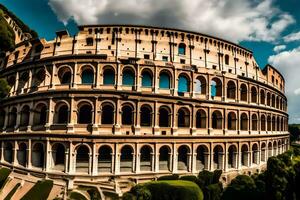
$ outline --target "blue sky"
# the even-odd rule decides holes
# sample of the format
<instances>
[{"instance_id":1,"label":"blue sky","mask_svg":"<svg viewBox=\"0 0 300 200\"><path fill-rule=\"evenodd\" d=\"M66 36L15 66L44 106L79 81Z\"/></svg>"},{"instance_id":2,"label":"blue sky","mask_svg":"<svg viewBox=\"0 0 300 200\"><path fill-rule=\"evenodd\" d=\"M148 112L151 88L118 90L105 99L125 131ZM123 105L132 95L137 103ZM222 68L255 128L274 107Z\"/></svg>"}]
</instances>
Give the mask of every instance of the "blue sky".
<instances>
[{"instance_id":1,"label":"blue sky","mask_svg":"<svg viewBox=\"0 0 300 200\"><path fill-rule=\"evenodd\" d=\"M262 69L268 62L280 70L285 77L286 81L286 93L289 103L290 123L300 123L300 106L297 105L300 100L300 80L297 75L300 74L300 0L194 0L193 1L187 0L0 0L0 2L22 19L25 23L38 32L39 36L51 41L55 36L55 32L66 28L71 34L75 34L77 30L77 24L117 23L118 24L139 24L170 27L179 28L196 31L220 37L237 43L253 51L256 59Z\"/></svg>"}]
</instances>

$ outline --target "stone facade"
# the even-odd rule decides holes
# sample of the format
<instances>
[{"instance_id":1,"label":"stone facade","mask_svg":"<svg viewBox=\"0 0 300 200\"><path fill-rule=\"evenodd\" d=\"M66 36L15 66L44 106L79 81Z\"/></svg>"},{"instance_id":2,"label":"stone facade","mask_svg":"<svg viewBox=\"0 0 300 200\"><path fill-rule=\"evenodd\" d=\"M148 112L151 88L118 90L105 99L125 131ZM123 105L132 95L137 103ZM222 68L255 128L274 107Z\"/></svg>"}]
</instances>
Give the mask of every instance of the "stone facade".
<instances>
[{"instance_id":1,"label":"stone facade","mask_svg":"<svg viewBox=\"0 0 300 200\"><path fill-rule=\"evenodd\" d=\"M52 41L38 40L22 42L13 52L8 52L5 57L0 59L0 74L7 79L11 87L10 95L1 102L0 113L1 146L0 163L17 171L54 179L67 179L69 189L75 184L83 183L103 185L106 189L110 187L117 192L122 188L121 181L138 182L152 179L161 175L174 173L185 174L195 174L204 169L209 170L222 169L224 173L259 170L264 166L268 158L286 151L289 147L287 100L284 94L285 89L284 78L274 67L267 65L262 71L257 65L251 51L227 41L198 33L172 29L138 26L112 25L80 26L78 34L72 37L65 31L57 32L57 37Z\"/></svg>"}]
</instances>

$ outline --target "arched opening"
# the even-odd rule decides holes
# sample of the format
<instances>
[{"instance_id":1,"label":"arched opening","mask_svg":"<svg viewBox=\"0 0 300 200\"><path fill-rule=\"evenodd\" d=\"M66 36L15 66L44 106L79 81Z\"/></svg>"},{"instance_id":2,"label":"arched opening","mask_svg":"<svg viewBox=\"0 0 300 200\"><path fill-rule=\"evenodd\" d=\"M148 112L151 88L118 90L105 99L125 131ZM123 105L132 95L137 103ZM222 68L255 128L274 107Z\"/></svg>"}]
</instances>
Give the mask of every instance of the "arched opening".
<instances>
[{"instance_id":1,"label":"arched opening","mask_svg":"<svg viewBox=\"0 0 300 200\"><path fill-rule=\"evenodd\" d=\"M241 116L241 124L240 129L244 131L248 130L248 117L246 113L242 113Z\"/></svg>"},{"instance_id":2,"label":"arched opening","mask_svg":"<svg viewBox=\"0 0 300 200\"><path fill-rule=\"evenodd\" d=\"M222 146L218 145L214 147L213 152L213 159L214 169L217 169L222 170L223 168L223 159L224 153L223 155L223 150Z\"/></svg>"},{"instance_id":3,"label":"arched opening","mask_svg":"<svg viewBox=\"0 0 300 200\"><path fill-rule=\"evenodd\" d=\"M275 108L275 96L276 95L272 94L272 105L271 106Z\"/></svg>"},{"instance_id":4,"label":"arched opening","mask_svg":"<svg viewBox=\"0 0 300 200\"><path fill-rule=\"evenodd\" d=\"M99 149L98 162L98 172L102 173L107 172L112 172L112 150L110 146L106 145L105 146L101 146Z\"/></svg>"},{"instance_id":5,"label":"arched opening","mask_svg":"<svg viewBox=\"0 0 300 200\"><path fill-rule=\"evenodd\" d=\"M21 119L20 126L28 126L29 124L30 109L29 106L28 107L27 105L23 107L21 111Z\"/></svg>"},{"instance_id":6,"label":"arched opening","mask_svg":"<svg viewBox=\"0 0 300 200\"><path fill-rule=\"evenodd\" d=\"M220 79L215 77L215 79L214 77L211 81L211 97L216 97L214 96L221 97L222 95L222 83Z\"/></svg>"},{"instance_id":7,"label":"arched opening","mask_svg":"<svg viewBox=\"0 0 300 200\"><path fill-rule=\"evenodd\" d=\"M33 81L32 85L36 87L40 86L45 80L46 75L46 71L45 69L41 69L33 75Z\"/></svg>"},{"instance_id":8,"label":"arched opening","mask_svg":"<svg viewBox=\"0 0 300 200\"><path fill-rule=\"evenodd\" d=\"M184 43L180 43L178 47L178 54L181 55L185 55L186 53L186 45Z\"/></svg>"},{"instance_id":9,"label":"arched opening","mask_svg":"<svg viewBox=\"0 0 300 200\"><path fill-rule=\"evenodd\" d=\"M232 81L228 81L227 86L227 98L230 99L235 99L236 97L236 86L234 82Z\"/></svg>"},{"instance_id":10,"label":"arched opening","mask_svg":"<svg viewBox=\"0 0 300 200\"><path fill-rule=\"evenodd\" d=\"M130 105L126 105L122 107L122 125L134 125L134 120L133 109Z\"/></svg>"},{"instance_id":11,"label":"arched opening","mask_svg":"<svg viewBox=\"0 0 300 200\"><path fill-rule=\"evenodd\" d=\"M84 103L81 105L79 105L78 118L78 124L88 124L92 123L92 106L88 103Z\"/></svg>"},{"instance_id":12,"label":"arched opening","mask_svg":"<svg viewBox=\"0 0 300 200\"><path fill-rule=\"evenodd\" d=\"M187 171L189 170L189 155L188 157L189 152L189 148L187 146L183 145L184 146L180 146L178 150L178 170L182 170Z\"/></svg>"},{"instance_id":13,"label":"arched opening","mask_svg":"<svg viewBox=\"0 0 300 200\"><path fill-rule=\"evenodd\" d=\"M229 114L228 112L228 119L227 117L228 123L228 130L236 130L236 120L237 122L236 114L234 112L230 112Z\"/></svg>"},{"instance_id":14,"label":"arched opening","mask_svg":"<svg viewBox=\"0 0 300 200\"><path fill-rule=\"evenodd\" d=\"M8 163L12 164L13 158L13 146L10 142L6 142L5 144L4 142L4 161L8 162Z\"/></svg>"},{"instance_id":15,"label":"arched opening","mask_svg":"<svg viewBox=\"0 0 300 200\"><path fill-rule=\"evenodd\" d=\"M84 145L81 145L77 148L76 153L76 173L84 173L88 174L89 172L89 171L90 163L89 165L90 159L90 151L88 147Z\"/></svg>"},{"instance_id":16,"label":"arched opening","mask_svg":"<svg viewBox=\"0 0 300 200\"><path fill-rule=\"evenodd\" d=\"M249 162L248 161L249 157L248 155L249 153L248 146L244 144L243 146L242 144L241 152L241 156L242 166L249 166Z\"/></svg>"},{"instance_id":17,"label":"arched opening","mask_svg":"<svg viewBox=\"0 0 300 200\"><path fill-rule=\"evenodd\" d=\"M47 111L48 109L46 105L44 104L38 104L40 105L36 106L34 118L34 125L45 125L47 120Z\"/></svg>"},{"instance_id":18,"label":"arched opening","mask_svg":"<svg viewBox=\"0 0 300 200\"><path fill-rule=\"evenodd\" d=\"M196 114L196 128L206 128L206 112L203 110L198 110Z\"/></svg>"},{"instance_id":19,"label":"arched opening","mask_svg":"<svg viewBox=\"0 0 300 200\"><path fill-rule=\"evenodd\" d=\"M270 106L271 106L271 97L269 91L267 94L267 105Z\"/></svg>"},{"instance_id":20,"label":"arched opening","mask_svg":"<svg viewBox=\"0 0 300 200\"><path fill-rule=\"evenodd\" d=\"M37 143L35 144L34 144L32 149L31 160L32 166L38 168L42 168L43 170L44 166L44 145L41 143Z\"/></svg>"},{"instance_id":21,"label":"arched opening","mask_svg":"<svg viewBox=\"0 0 300 200\"><path fill-rule=\"evenodd\" d=\"M140 170L143 171L152 171L152 160L153 152L151 147L147 145L146 145L142 147L140 151Z\"/></svg>"},{"instance_id":22,"label":"arched opening","mask_svg":"<svg viewBox=\"0 0 300 200\"><path fill-rule=\"evenodd\" d=\"M278 155L277 148L277 143L275 140L273 143L273 156L277 156Z\"/></svg>"},{"instance_id":23,"label":"arched opening","mask_svg":"<svg viewBox=\"0 0 300 200\"><path fill-rule=\"evenodd\" d=\"M280 119L278 115L277 120L277 124L276 131L280 131Z\"/></svg>"},{"instance_id":24,"label":"arched opening","mask_svg":"<svg viewBox=\"0 0 300 200\"><path fill-rule=\"evenodd\" d=\"M170 127L170 110L166 107L160 107L159 112L159 126L162 127Z\"/></svg>"},{"instance_id":25,"label":"arched opening","mask_svg":"<svg viewBox=\"0 0 300 200\"><path fill-rule=\"evenodd\" d=\"M275 130L276 126L276 119L274 115L272 118L272 131L277 131Z\"/></svg>"},{"instance_id":26,"label":"arched opening","mask_svg":"<svg viewBox=\"0 0 300 200\"><path fill-rule=\"evenodd\" d=\"M115 70L114 72L113 68L109 67L109 68L104 69L103 74L103 85L114 85L115 83Z\"/></svg>"},{"instance_id":27,"label":"arched opening","mask_svg":"<svg viewBox=\"0 0 300 200\"><path fill-rule=\"evenodd\" d=\"M27 72L25 72L21 74L19 78L17 92L19 93L23 90L21 89L25 89L26 83L28 82L29 78L29 73Z\"/></svg>"},{"instance_id":28,"label":"arched opening","mask_svg":"<svg viewBox=\"0 0 300 200\"><path fill-rule=\"evenodd\" d=\"M206 80L203 76L199 76L199 78L198 76L195 82L195 92L199 94L206 94Z\"/></svg>"},{"instance_id":29,"label":"arched opening","mask_svg":"<svg viewBox=\"0 0 300 200\"><path fill-rule=\"evenodd\" d=\"M221 112L216 110L216 112L215 110L212 114L212 128L215 129L222 129L222 121L223 119L222 114Z\"/></svg>"},{"instance_id":30,"label":"arched opening","mask_svg":"<svg viewBox=\"0 0 300 200\"><path fill-rule=\"evenodd\" d=\"M169 147L167 146L162 146L159 150L159 170L162 171L171 171L171 164L170 157L171 151Z\"/></svg>"},{"instance_id":31,"label":"arched opening","mask_svg":"<svg viewBox=\"0 0 300 200\"><path fill-rule=\"evenodd\" d=\"M196 170L199 171L204 169L207 170L208 168L208 148L206 146L202 145L200 145L200 147L199 145L197 149L196 152L197 150L196 163Z\"/></svg>"},{"instance_id":32,"label":"arched opening","mask_svg":"<svg viewBox=\"0 0 300 200\"><path fill-rule=\"evenodd\" d=\"M258 125L258 119L256 114L252 114L252 118L251 116L252 120L252 123L251 121L252 127L252 131L257 131Z\"/></svg>"},{"instance_id":33,"label":"arched opening","mask_svg":"<svg viewBox=\"0 0 300 200\"><path fill-rule=\"evenodd\" d=\"M142 87L152 87L152 82L153 78L151 77L153 77L151 72L148 70L143 70L142 75Z\"/></svg>"},{"instance_id":34,"label":"arched opening","mask_svg":"<svg viewBox=\"0 0 300 200\"><path fill-rule=\"evenodd\" d=\"M127 145L123 147L122 147L121 151L120 166L120 171L123 172L133 172L133 150L131 146Z\"/></svg>"},{"instance_id":35,"label":"arched opening","mask_svg":"<svg viewBox=\"0 0 300 200\"><path fill-rule=\"evenodd\" d=\"M170 80L170 76L168 72L164 71L160 73L159 78L159 88L162 89L170 89L171 85Z\"/></svg>"},{"instance_id":36,"label":"arched opening","mask_svg":"<svg viewBox=\"0 0 300 200\"><path fill-rule=\"evenodd\" d=\"M237 149L235 145L231 145L228 149L228 168L237 168L237 156L238 154Z\"/></svg>"},{"instance_id":37,"label":"arched opening","mask_svg":"<svg viewBox=\"0 0 300 200\"><path fill-rule=\"evenodd\" d=\"M252 163L254 164L258 164L259 159L259 155L258 146L257 144L253 144L252 149Z\"/></svg>"},{"instance_id":38,"label":"arched opening","mask_svg":"<svg viewBox=\"0 0 300 200\"><path fill-rule=\"evenodd\" d=\"M94 83L94 72L92 68L90 67L85 67L82 69L81 78L81 83L84 84L90 85Z\"/></svg>"},{"instance_id":39,"label":"arched opening","mask_svg":"<svg viewBox=\"0 0 300 200\"><path fill-rule=\"evenodd\" d=\"M123 71L122 76L122 84L125 86L131 86L135 85L135 71L134 73L133 69L129 68L125 68Z\"/></svg>"},{"instance_id":40,"label":"arched opening","mask_svg":"<svg viewBox=\"0 0 300 200\"><path fill-rule=\"evenodd\" d=\"M276 99L276 108L279 109L279 96L277 96Z\"/></svg>"},{"instance_id":41,"label":"arched opening","mask_svg":"<svg viewBox=\"0 0 300 200\"><path fill-rule=\"evenodd\" d=\"M57 117L55 117L57 121L55 121L59 124L67 124L69 121L69 109L68 105L64 104L60 105L58 105L58 108L56 110Z\"/></svg>"},{"instance_id":42,"label":"arched opening","mask_svg":"<svg viewBox=\"0 0 300 200\"><path fill-rule=\"evenodd\" d=\"M183 95L183 93L188 92L189 92L189 86L190 88L189 83L190 85L189 81L190 82L188 77L184 75L179 75L178 80L178 93L179 95Z\"/></svg>"},{"instance_id":43,"label":"arched opening","mask_svg":"<svg viewBox=\"0 0 300 200\"><path fill-rule=\"evenodd\" d=\"M190 125L190 113L188 109L186 108L180 108L178 111L178 127L189 127Z\"/></svg>"},{"instance_id":44,"label":"arched opening","mask_svg":"<svg viewBox=\"0 0 300 200\"><path fill-rule=\"evenodd\" d=\"M58 76L61 84L70 84L71 82L72 73L70 68L68 67L62 67L64 68L60 68L58 72Z\"/></svg>"},{"instance_id":45,"label":"arched opening","mask_svg":"<svg viewBox=\"0 0 300 200\"><path fill-rule=\"evenodd\" d=\"M261 160L262 162L266 162L266 145L264 142L261 146Z\"/></svg>"},{"instance_id":46,"label":"arched opening","mask_svg":"<svg viewBox=\"0 0 300 200\"><path fill-rule=\"evenodd\" d=\"M53 164L52 169L59 171L65 171L65 155L66 151L64 145L59 143L55 143L52 147L52 154Z\"/></svg>"},{"instance_id":47,"label":"arched opening","mask_svg":"<svg viewBox=\"0 0 300 200\"><path fill-rule=\"evenodd\" d=\"M272 156L273 156L273 146L271 142L269 142L268 145L268 158Z\"/></svg>"},{"instance_id":48,"label":"arched opening","mask_svg":"<svg viewBox=\"0 0 300 200\"><path fill-rule=\"evenodd\" d=\"M14 128L16 126L17 120L17 110L14 106L14 108L12 108L9 114L9 126L10 128Z\"/></svg>"},{"instance_id":49,"label":"arched opening","mask_svg":"<svg viewBox=\"0 0 300 200\"><path fill-rule=\"evenodd\" d=\"M271 131L271 117L269 116L267 116L267 131Z\"/></svg>"},{"instance_id":50,"label":"arched opening","mask_svg":"<svg viewBox=\"0 0 300 200\"><path fill-rule=\"evenodd\" d=\"M278 142L278 154L281 154L282 152L282 145L280 139Z\"/></svg>"},{"instance_id":51,"label":"arched opening","mask_svg":"<svg viewBox=\"0 0 300 200\"><path fill-rule=\"evenodd\" d=\"M247 101L248 98L247 97L248 94L247 87L245 84L242 84L240 88L240 97L241 101Z\"/></svg>"},{"instance_id":52,"label":"arched opening","mask_svg":"<svg viewBox=\"0 0 300 200\"><path fill-rule=\"evenodd\" d=\"M229 65L229 55L226 54L225 57L225 65Z\"/></svg>"},{"instance_id":53,"label":"arched opening","mask_svg":"<svg viewBox=\"0 0 300 200\"><path fill-rule=\"evenodd\" d=\"M148 127L152 126L152 111L151 107L147 105L143 105L141 108L140 119L141 117L141 126L145 126Z\"/></svg>"},{"instance_id":54,"label":"arched opening","mask_svg":"<svg viewBox=\"0 0 300 200\"><path fill-rule=\"evenodd\" d=\"M4 126L5 121L6 113L4 110L0 109L0 128L1 130Z\"/></svg>"},{"instance_id":55,"label":"arched opening","mask_svg":"<svg viewBox=\"0 0 300 200\"><path fill-rule=\"evenodd\" d=\"M265 104L265 94L264 90L261 90L260 93L260 102L261 104Z\"/></svg>"},{"instance_id":56,"label":"arched opening","mask_svg":"<svg viewBox=\"0 0 300 200\"><path fill-rule=\"evenodd\" d=\"M111 125L114 124L114 106L112 104L108 103L103 105L102 104L101 115L101 124L107 124Z\"/></svg>"},{"instance_id":57,"label":"arched opening","mask_svg":"<svg viewBox=\"0 0 300 200\"><path fill-rule=\"evenodd\" d=\"M265 115L262 115L261 118L261 131L266 131L266 119Z\"/></svg>"},{"instance_id":58,"label":"arched opening","mask_svg":"<svg viewBox=\"0 0 300 200\"><path fill-rule=\"evenodd\" d=\"M252 103L256 103L257 101L257 91L256 87L252 86L254 87L251 87L251 101Z\"/></svg>"},{"instance_id":59,"label":"arched opening","mask_svg":"<svg viewBox=\"0 0 300 200\"><path fill-rule=\"evenodd\" d=\"M17 153L17 156L18 164L24 167L26 167L27 159L27 145L24 143L20 143L19 146Z\"/></svg>"}]
</instances>

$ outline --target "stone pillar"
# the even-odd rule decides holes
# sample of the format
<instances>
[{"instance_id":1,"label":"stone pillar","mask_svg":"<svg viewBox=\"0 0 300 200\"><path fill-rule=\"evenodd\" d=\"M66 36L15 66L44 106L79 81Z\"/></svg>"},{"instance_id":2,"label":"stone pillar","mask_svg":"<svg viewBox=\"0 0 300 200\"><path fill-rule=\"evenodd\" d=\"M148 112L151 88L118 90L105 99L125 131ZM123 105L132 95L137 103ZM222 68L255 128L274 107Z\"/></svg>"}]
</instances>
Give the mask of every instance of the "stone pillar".
<instances>
[{"instance_id":1,"label":"stone pillar","mask_svg":"<svg viewBox=\"0 0 300 200\"><path fill-rule=\"evenodd\" d=\"M204 165L204 169L206 170L210 170L209 167L210 169L211 162L210 157L210 153L209 152L205 152L204 155L204 163L205 161Z\"/></svg>"},{"instance_id":2,"label":"stone pillar","mask_svg":"<svg viewBox=\"0 0 300 200\"><path fill-rule=\"evenodd\" d=\"M187 156L187 164L188 162L187 171L190 172L191 172L193 168L192 163L193 165L193 159L192 161L193 156L193 153L188 153Z\"/></svg>"},{"instance_id":3,"label":"stone pillar","mask_svg":"<svg viewBox=\"0 0 300 200\"><path fill-rule=\"evenodd\" d=\"M30 169L32 168L31 155L32 157L31 150L32 150L31 143L31 139L28 140L27 153L27 168Z\"/></svg>"},{"instance_id":4,"label":"stone pillar","mask_svg":"<svg viewBox=\"0 0 300 200\"><path fill-rule=\"evenodd\" d=\"M55 89L55 85L56 79L55 81L55 76L57 76L57 68L55 64L53 64L51 73L50 84L50 89L53 89L51 90Z\"/></svg>"},{"instance_id":5,"label":"stone pillar","mask_svg":"<svg viewBox=\"0 0 300 200\"><path fill-rule=\"evenodd\" d=\"M34 109L33 105L33 101L29 103L31 104L29 105L30 107L29 122L27 128L27 132L31 132L32 131L31 128L34 124L33 125L34 121L34 115L35 113L33 109Z\"/></svg>"},{"instance_id":6,"label":"stone pillar","mask_svg":"<svg viewBox=\"0 0 300 200\"><path fill-rule=\"evenodd\" d=\"M193 152L191 156L192 158L192 170L191 171L192 173L196 173L197 171L196 160L197 162L197 153L195 152Z\"/></svg>"},{"instance_id":7,"label":"stone pillar","mask_svg":"<svg viewBox=\"0 0 300 200\"><path fill-rule=\"evenodd\" d=\"M95 102L94 106L94 110L93 115L94 122L92 126L92 134L95 135L99 134L98 126L99 122L99 110L98 110L100 106L98 105L100 104L97 98L98 97L95 97L94 102Z\"/></svg>"},{"instance_id":8,"label":"stone pillar","mask_svg":"<svg viewBox=\"0 0 300 200\"><path fill-rule=\"evenodd\" d=\"M75 173L76 165L76 153L74 148L74 144L73 146L72 142L70 142L69 147L69 174L73 174Z\"/></svg>"},{"instance_id":9,"label":"stone pillar","mask_svg":"<svg viewBox=\"0 0 300 200\"><path fill-rule=\"evenodd\" d=\"M49 101L47 120L45 125L46 131L46 132L50 132L51 125L53 124L54 108L55 105L53 104L55 104L52 98L50 98Z\"/></svg>"},{"instance_id":10,"label":"stone pillar","mask_svg":"<svg viewBox=\"0 0 300 200\"><path fill-rule=\"evenodd\" d=\"M178 155L176 147L176 145L174 142L173 147L173 161L172 162L173 166L172 171L173 173L177 173L178 169Z\"/></svg>"},{"instance_id":11,"label":"stone pillar","mask_svg":"<svg viewBox=\"0 0 300 200\"><path fill-rule=\"evenodd\" d=\"M17 111L16 115L17 113L15 128L14 126L15 132L19 132L19 128L21 123L21 113L22 115L20 108L21 110L21 107L19 103L17 106Z\"/></svg>"},{"instance_id":12,"label":"stone pillar","mask_svg":"<svg viewBox=\"0 0 300 200\"><path fill-rule=\"evenodd\" d=\"M4 160L4 141L1 141L1 147L0 151L1 150L0 160L1 164Z\"/></svg>"},{"instance_id":13,"label":"stone pillar","mask_svg":"<svg viewBox=\"0 0 300 200\"><path fill-rule=\"evenodd\" d=\"M119 175L120 173L120 158L121 154L119 152L119 144L116 143L115 145L115 149L114 153L115 153L114 159L115 157L115 163L114 161L115 166L114 167L114 171L115 175Z\"/></svg>"},{"instance_id":14,"label":"stone pillar","mask_svg":"<svg viewBox=\"0 0 300 200\"><path fill-rule=\"evenodd\" d=\"M154 172L155 170L155 164L156 166L155 160L155 156L156 154L152 152L150 155L151 155L151 159L150 157L151 161L150 159L151 163L151 172Z\"/></svg>"},{"instance_id":15,"label":"stone pillar","mask_svg":"<svg viewBox=\"0 0 300 200\"><path fill-rule=\"evenodd\" d=\"M154 93L157 93L155 94L159 93L159 75L158 68L155 64L154 69Z\"/></svg>"},{"instance_id":16,"label":"stone pillar","mask_svg":"<svg viewBox=\"0 0 300 200\"><path fill-rule=\"evenodd\" d=\"M45 154L46 158L45 159L45 166L44 164L45 168L45 171L49 171L52 166L53 166L52 163L52 158L51 154L52 156L52 151L51 147L50 142L48 139L46 142L46 146L45 150L46 148Z\"/></svg>"},{"instance_id":17,"label":"stone pillar","mask_svg":"<svg viewBox=\"0 0 300 200\"><path fill-rule=\"evenodd\" d=\"M97 150L96 143L93 143L92 150L93 151L92 154L92 174L93 176L98 175L98 154Z\"/></svg>"},{"instance_id":18,"label":"stone pillar","mask_svg":"<svg viewBox=\"0 0 300 200\"><path fill-rule=\"evenodd\" d=\"M17 149L18 144L16 140L14 141L13 154L13 158L12 165L16 166L17 164L18 166L17 153L18 147Z\"/></svg>"},{"instance_id":19,"label":"stone pillar","mask_svg":"<svg viewBox=\"0 0 300 200\"><path fill-rule=\"evenodd\" d=\"M77 123L76 109L75 105L75 101L73 96L71 96L70 101L70 106L69 110L70 114L69 113L70 118L69 122L67 126L67 133L74 133L74 124Z\"/></svg>"},{"instance_id":20,"label":"stone pillar","mask_svg":"<svg viewBox=\"0 0 300 200\"><path fill-rule=\"evenodd\" d=\"M80 72L78 70L78 66L77 61L74 65L73 69L73 73L72 80L73 78L72 83L72 88L77 88L77 84L81 83L78 81L80 80L78 80L80 76Z\"/></svg>"},{"instance_id":21,"label":"stone pillar","mask_svg":"<svg viewBox=\"0 0 300 200\"><path fill-rule=\"evenodd\" d=\"M114 131L115 135L120 135L121 133L121 129L120 131L121 127L121 103L119 99L118 99L116 103L115 123Z\"/></svg>"},{"instance_id":22,"label":"stone pillar","mask_svg":"<svg viewBox=\"0 0 300 200\"><path fill-rule=\"evenodd\" d=\"M114 173L115 169L115 155L113 151L111 154L112 159L111 157L112 160L110 172L113 173Z\"/></svg>"},{"instance_id":23,"label":"stone pillar","mask_svg":"<svg viewBox=\"0 0 300 200\"><path fill-rule=\"evenodd\" d=\"M154 103L154 115L153 113L154 121L154 135L160 135L159 122L159 108L158 103L156 100Z\"/></svg>"},{"instance_id":24,"label":"stone pillar","mask_svg":"<svg viewBox=\"0 0 300 200\"><path fill-rule=\"evenodd\" d=\"M136 103L136 111L135 115L136 115L135 117L136 121L135 119L135 124L134 131L135 135L140 135L140 127L141 129L140 123L141 119L140 118L141 114L140 113L140 103L138 100Z\"/></svg>"},{"instance_id":25,"label":"stone pillar","mask_svg":"<svg viewBox=\"0 0 300 200\"><path fill-rule=\"evenodd\" d=\"M156 173L159 172L159 155L160 157L159 149L157 149L157 144L155 144L155 170L154 170Z\"/></svg>"},{"instance_id":26,"label":"stone pillar","mask_svg":"<svg viewBox=\"0 0 300 200\"><path fill-rule=\"evenodd\" d=\"M69 173L69 158L70 160L69 155L70 157L69 150L70 152L69 148L66 148L65 153L65 161L64 165L65 173Z\"/></svg>"}]
</instances>

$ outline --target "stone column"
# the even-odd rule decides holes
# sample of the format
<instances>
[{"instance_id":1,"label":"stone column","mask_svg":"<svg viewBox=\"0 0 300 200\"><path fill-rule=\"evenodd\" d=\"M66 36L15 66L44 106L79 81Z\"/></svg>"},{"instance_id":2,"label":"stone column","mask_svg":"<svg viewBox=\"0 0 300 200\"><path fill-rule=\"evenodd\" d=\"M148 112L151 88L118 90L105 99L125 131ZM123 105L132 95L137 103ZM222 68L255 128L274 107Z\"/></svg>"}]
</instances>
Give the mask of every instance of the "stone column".
<instances>
[{"instance_id":1,"label":"stone column","mask_svg":"<svg viewBox=\"0 0 300 200\"><path fill-rule=\"evenodd\" d=\"M34 120L34 115L35 113L33 109L34 109L33 105L33 101L29 103L31 104L29 105L30 107L29 122L27 128L27 132L31 132L32 131L31 128L33 126Z\"/></svg>"},{"instance_id":2,"label":"stone column","mask_svg":"<svg viewBox=\"0 0 300 200\"><path fill-rule=\"evenodd\" d=\"M191 156L192 158L192 167L191 171L192 173L196 173L197 171L196 161L197 159L197 153L195 152L193 152Z\"/></svg>"},{"instance_id":3,"label":"stone column","mask_svg":"<svg viewBox=\"0 0 300 200\"><path fill-rule=\"evenodd\" d=\"M188 162L187 171L190 172L191 172L193 168L192 164L193 164L192 160L193 162L192 157L193 159L193 153L188 153L187 156L187 164Z\"/></svg>"},{"instance_id":4,"label":"stone column","mask_svg":"<svg viewBox=\"0 0 300 200\"><path fill-rule=\"evenodd\" d=\"M114 131L115 135L120 135L121 133L121 129L120 131L121 127L121 105L120 105L121 103L119 99L118 99L116 103L115 123Z\"/></svg>"},{"instance_id":5,"label":"stone column","mask_svg":"<svg viewBox=\"0 0 300 200\"><path fill-rule=\"evenodd\" d=\"M53 97L49 98L49 103L47 116L47 120L45 125L46 131L46 132L50 132L51 125L53 124L54 108L55 105L53 104L55 104L52 98Z\"/></svg>"},{"instance_id":6,"label":"stone column","mask_svg":"<svg viewBox=\"0 0 300 200\"><path fill-rule=\"evenodd\" d=\"M73 174L75 173L76 165L76 153L74 148L74 144L73 146L72 142L70 142L69 147L69 174Z\"/></svg>"},{"instance_id":7,"label":"stone column","mask_svg":"<svg viewBox=\"0 0 300 200\"><path fill-rule=\"evenodd\" d=\"M204 165L204 169L207 170L211 170L209 169L211 164L210 161L211 163L210 157L210 153L209 152L205 152L204 155L204 163L205 161Z\"/></svg>"},{"instance_id":8,"label":"stone column","mask_svg":"<svg viewBox=\"0 0 300 200\"><path fill-rule=\"evenodd\" d=\"M70 160L69 156L70 156L69 152L70 152L69 148L66 148L65 153L65 161L64 165L65 173L69 173L69 158Z\"/></svg>"},{"instance_id":9,"label":"stone column","mask_svg":"<svg viewBox=\"0 0 300 200\"><path fill-rule=\"evenodd\" d=\"M177 167L178 163L178 155L176 147L176 145L177 144L173 143L173 161L172 162L173 166L172 171L173 173L177 173L178 169L178 165Z\"/></svg>"},{"instance_id":10,"label":"stone column","mask_svg":"<svg viewBox=\"0 0 300 200\"><path fill-rule=\"evenodd\" d=\"M99 122L99 110L98 110L100 106L99 104L100 104L97 98L98 97L95 97L94 102L95 102L94 106L93 119L94 119L93 121L92 130L92 134L95 135L99 134L98 126Z\"/></svg>"},{"instance_id":11,"label":"stone column","mask_svg":"<svg viewBox=\"0 0 300 200\"><path fill-rule=\"evenodd\" d=\"M1 147L0 151L1 150L0 160L1 164L4 160L4 141L1 141Z\"/></svg>"},{"instance_id":12,"label":"stone column","mask_svg":"<svg viewBox=\"0 0 300 200\"><path fill-rule=\"evenodd\" d=\"M156 157L155 159L156 154L152 152L150 155L151 155L151 159L150 157L151 161L151 172L154 172L155 170L155 165L156 165L155 161Z\"/></svg>"},{"instance_id":13,"label":"stone column","mask_svg":"<svg viewBox=\"0 0 300 200\"><path fill-rule=\"evenodd\" d=\"M78 80L80 76L80 72L78 70L78 66L77 61L74 65L73 69L73 73L72 80L73 78L71 85L72 83L72 88L77 88L77 84L79 84L79 80Z\"/></svg>"},{"instance_id":14,"label":"stone column","mask_svg":"<svg viewBox=\"0 0 300 200\"><path fill-rule=\"evenodd\" d=\"M154 115L153 113L154 121L154 135L160 135L159 122L159 108L158 103L156 100L154 103Z\"/></svg>"},{"instance_id":15,"label":"stone column","mask_svg":"<svg viewBox=\"0 0 300 200\"><path fill-rule=\"evenodd\" d=\"M93 151L92 154L92 174L93 176L98 175L98 155L97 148L95 143L93 143L92 150Z\"/></svg>"},{"instance_id":16,"label":"stone column","mask_svg":"<svg viewBox=\"0 0 300 200\"><path fill-rule=\"evenodd\" d=\"M135 135L140 135L140 128L141 130L140 121L141 121L140 116L141 115L140 112L140 103L138 100L136 103L136 111L135 115L136 113L135 120L136 118L135 123L134 131Z\"/></svg>"},{"instance_id":17,"label":"stone column","mask_svg":"<svg viewBox=\"0 0 300 200\"><path fill-rule=\"evenodd\" d=\"M50 145L50 141L48 139L46 142L46 149L45 153L46 151L45 157L46 155L45 164L45 171L49 171L52 166L53 166L52 163L52 158L51 153L52 155L52 150Z\"/></svg>"},{"instance_id":18,"label":"stone column","mask_svg":"<svg viewBox=\"0 0 300 200\"><path fill-rule=\"evenodd\" d=\"M12 165L16 166L17 164L18 166L17 153L18 147L17 149L18 144L16 140L14 141L13 154L13 158Z\"/></svg>"},{"instance_id":19,"label":"stone column","mask_svg":"<svg viewBox=\"0 0 300 200\"><path fill-rule=\"evenodd\" d=\"M31 146L31 139L28 140L27 153L27 168L30 169L32 168L31 155L32 157L31 151L32 147Z\"/></svg>"}]
</instances>

